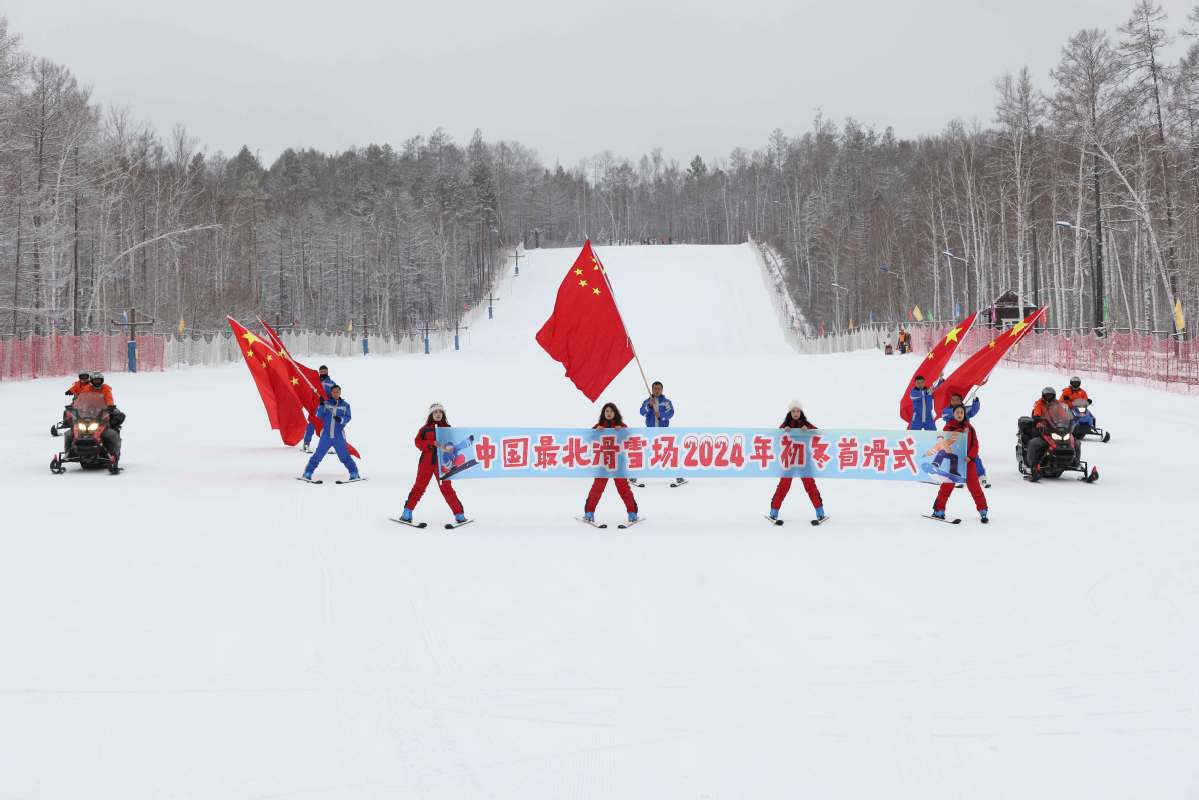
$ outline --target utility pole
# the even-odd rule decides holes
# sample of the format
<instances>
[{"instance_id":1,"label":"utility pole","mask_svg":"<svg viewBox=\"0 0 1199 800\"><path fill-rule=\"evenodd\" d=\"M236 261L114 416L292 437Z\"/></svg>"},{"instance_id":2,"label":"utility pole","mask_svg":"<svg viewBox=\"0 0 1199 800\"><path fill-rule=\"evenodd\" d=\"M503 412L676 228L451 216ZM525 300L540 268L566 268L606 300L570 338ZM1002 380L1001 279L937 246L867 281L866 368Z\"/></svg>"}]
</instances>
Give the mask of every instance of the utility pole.
<instances>
[{"instance_id":1,"label":"utility pole","mask_svg":"<svg viewBox=\"0 0 1199 800\"><path fill-rule=\"evenodd\" d=\"M515 276L519 276L519 259L527 256L523 256L519 251L514 251L513 257L515 264Z\"/></svg>"},{"instance_id":2,"label":"utility pole","mask_svg":"<svg viewBox=\"0 0 1199 800\"><path fill-rule=\"evenodd\" d=\"M493 303L499 301L499 298L494 297L494 293L492 292L487 296L488 304L488 316L489 320L494 318L493 313Z\"/></svg>"},{"instance_id":3,"label":"utility pole","mask_svg":"<svg viewBox=\"0 0 1199 800\"><path fill-rule=\"evenodd\" d=\"M150 326L156 321L152 318L141 321L136 320L136 308L129 308L124 314L124 322L119 322L113 319L110 324L119 329L124 327L127 338L127 370L132 373L137 373L137 362L136 329L140 326Z\"/></svg>"}]
</instances>

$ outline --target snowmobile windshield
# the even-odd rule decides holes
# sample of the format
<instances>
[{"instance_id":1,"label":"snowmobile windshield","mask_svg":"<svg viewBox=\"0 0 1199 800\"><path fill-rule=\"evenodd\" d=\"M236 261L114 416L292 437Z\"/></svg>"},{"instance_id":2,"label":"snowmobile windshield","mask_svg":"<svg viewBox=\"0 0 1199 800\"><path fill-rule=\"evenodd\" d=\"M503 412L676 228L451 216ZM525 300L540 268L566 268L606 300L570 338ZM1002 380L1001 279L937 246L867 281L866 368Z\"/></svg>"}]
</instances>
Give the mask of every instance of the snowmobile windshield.
<instances>
[{"instance_id":1,"label":"snowmobile windshield","mask_svg":"<svg viewBox=\"0 0 1199 800\"><path fill-rule=\"evenodd\" d=\"M1071 402L1075 408L1085 408L1088 404L1088 400L1081 398L1076 398Z\"/></svg>"},{"instance_id":2,"label":"snowmobile windshield","mask_svg":"<svg viewBox=\"0 0 1199 800\"><path fill-rule=\"evenodd\" d=\"M1053 430L1060 433L1068 432L1072 429L1074 422L1068 407L1063 403L1059 402L1055 402L1048 407L1045 414L1045 418Z\"/></svg>"},{"instance_id":3,"label":"snowmobile windshield","mask_svg":"<svg viewBox=\"0 0 1199 800\"><path fill-rule=\"evenodd\" d=\"M77 415L81 418L94 419L99 417L106 407L103 396L98 393L92 393L88 392L77 396L74 401L73 407Z\"/></svg>"}]
</instances>

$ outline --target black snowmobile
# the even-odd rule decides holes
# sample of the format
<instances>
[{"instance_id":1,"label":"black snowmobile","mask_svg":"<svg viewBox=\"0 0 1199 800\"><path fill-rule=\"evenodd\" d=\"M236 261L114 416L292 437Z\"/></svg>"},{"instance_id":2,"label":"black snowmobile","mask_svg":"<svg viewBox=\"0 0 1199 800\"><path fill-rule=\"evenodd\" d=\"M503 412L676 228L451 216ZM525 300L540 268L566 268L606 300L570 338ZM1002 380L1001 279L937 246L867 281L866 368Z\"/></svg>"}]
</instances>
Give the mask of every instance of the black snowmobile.
<instances>
[{"instance_id":1,"label":"black snowmobile","mask_svg":"<svg viewBox=\"0 0 1199 800\"><path fill-rule=\"evenodd\" d=\"M123 412L108 408L100 394L88 392L77 396L66 412L70 423L63 434L65 449L53 457L50 463L50 472L61 475L66 472L66 463L77 463L84 469L108 468L113 475L119 473L120 427L126 417ZM116 455L112 455L105 443L106 439L115 446Z\"/></svg>"},{"instance_id":2,"label":"black snowmobile","mask_svg":"<svg viewBox=\"0 0 1199 800\"><path fill-rule=\"evenodd\" d=\"M1060 401L1054 401L1047 406L1045 414L1039 421L1029 416L1019 417L1016 445L1016 456L1020 473L1027 479L1035 482L1043 477L1056 478L1067 472L1078 472L1083 475L1078 479L1089 483L1098 480L1098 471L1081 458L1081 446L1074 434L1075 420L1068 406ZM1043 450L1038 463L1029 465L1029 451Z\"/></svg>"}]
</instances>

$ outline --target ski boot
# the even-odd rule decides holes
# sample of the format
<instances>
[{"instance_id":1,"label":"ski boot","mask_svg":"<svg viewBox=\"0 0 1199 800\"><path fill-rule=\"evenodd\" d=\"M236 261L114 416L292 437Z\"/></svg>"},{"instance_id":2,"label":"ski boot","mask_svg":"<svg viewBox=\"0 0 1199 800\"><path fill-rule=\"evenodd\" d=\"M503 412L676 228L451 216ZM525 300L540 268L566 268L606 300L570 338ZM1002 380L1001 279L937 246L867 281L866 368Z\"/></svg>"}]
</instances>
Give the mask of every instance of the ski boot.
<instances>
[{"instance_id":1,"label":"ski boot","mask_svg":"<svg viewBox=\"0 0 1199 800\"><path fill-rule=\"evenodd\" d=\"M815 515L817 520L821 520L825 518L825 512L823 506L815 507Z\"/></svg>"},{"instance_id":2,"label":"ski boot","mask_svg":"<svg viewBox=\"0 0 1199 800\"><path fill-rule=\"evenodd\" d=\"M988 509L984 508L979 510L980 519L981 523L986 524L989 522Z\"/></svg>"},{"instance_id":3,"label":"ski boot","mask_svg":"<svg viewBox=\"0 0 1199 800\"><path fill-rule=\"evenodd\" d=\"M594 516L594 512L589 511L585 511L583 515L584 520L589 523L593 523L595 518Z\"/></svg>"},{"instance_id":4,"label":"ski boot","mask_svg":"<svg viewBox=\"0 0 1199 800\"><path fill-rule=\"evenodd\" d=\"M931 516L936 519L943 520L945 519L946 515L944 510L940 510L934 509Z\"/></svg>"},{"instance_id":5,"label":"ski boot","mask_svg":"<svg viewBox=\"0 0 1199 800\"><path fill-rule=\"evenodd\" d=\"M635 512L628 512L628 523L634 523L638 521L638 513L634 511Z\"/></svg>"},{"instance_id":6,"label":"ski boot","mask_svg":"<svg viewBox=\"0 0 1199 800\"><path fill-rule=\"evenodd\" d=\"M411 523L413 520L412 514L412 510L408 508L404 508L400 518L403 522L407 523Z\"/></svg>"},{"instance_id":7,"label":"ski boot","mask_svg":"<svg viewBox=\"0 0 1199 800\"><path fill-rule=\"evenodd\" d=\"M780 509L776 508L770 508L768 516L773 520L777 520Z\"/></svg>"},{"instance_id":8,"label":"ski boot","mask_svg":"<svg viewBox=\"0 0 1199 800\"><path fill-rule=\"evenodd\" d=\"M465 523L467 519L464 513L459 513L454 515L455 522L459 524Z\"/></svg>"}]
</instances>

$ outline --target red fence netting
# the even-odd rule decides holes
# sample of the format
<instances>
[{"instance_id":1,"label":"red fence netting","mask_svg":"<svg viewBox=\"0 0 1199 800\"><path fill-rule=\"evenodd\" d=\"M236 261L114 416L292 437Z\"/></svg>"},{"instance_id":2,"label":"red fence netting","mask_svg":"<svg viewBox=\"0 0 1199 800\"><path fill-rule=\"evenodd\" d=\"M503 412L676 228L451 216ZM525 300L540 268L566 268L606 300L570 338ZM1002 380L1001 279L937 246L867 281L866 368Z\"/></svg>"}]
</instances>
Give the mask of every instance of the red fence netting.
<instances>
[{"instance_id":1,"label":"red fence netting","mask_svg":"<svg viewBox=\"0 0 1199 800\"><path fill-rule=\"evenodd\" d=\"M35 336L22 339L0 339L0 381L29 379L51 376L69 376L82 371L99 370L110 372L127 372L127 338L121 334L86 334L82 335ZM137 335L137 366L139 371L162 371L165 367L165 337L153 334Z\"/></svg>"},{"instance_id":2,"label":"red fence netting","mask_svg":"<svg viewBox=\"0 0 1199 800\"><path fill-rule=\"evenodd\" d=\"M1006 356L1003 363L1072 373L1083 372L1127 381L1166 384L1187 390L1199 387L1199 350L1193 341L1136 332L1113 332L1101 337L1089 332L1054 331L1037 330L1028 334ZM971 330L957 352L966 357L984 345L999 333L999 329L980 325ZM922 326L912 330L913 349L917 352L928 351L944 326Z\"/></svg>"}]
</instances>

